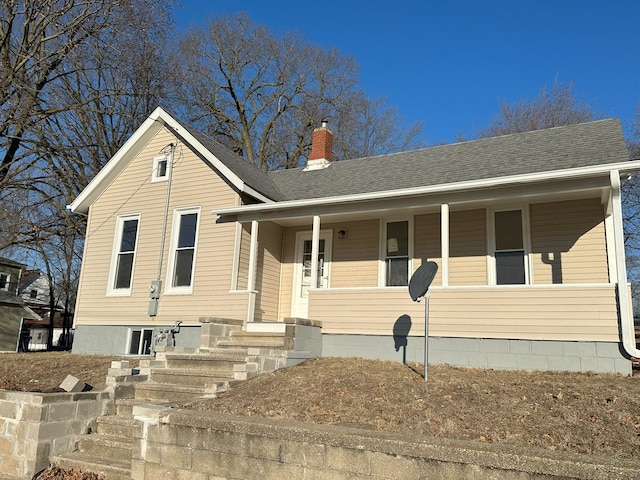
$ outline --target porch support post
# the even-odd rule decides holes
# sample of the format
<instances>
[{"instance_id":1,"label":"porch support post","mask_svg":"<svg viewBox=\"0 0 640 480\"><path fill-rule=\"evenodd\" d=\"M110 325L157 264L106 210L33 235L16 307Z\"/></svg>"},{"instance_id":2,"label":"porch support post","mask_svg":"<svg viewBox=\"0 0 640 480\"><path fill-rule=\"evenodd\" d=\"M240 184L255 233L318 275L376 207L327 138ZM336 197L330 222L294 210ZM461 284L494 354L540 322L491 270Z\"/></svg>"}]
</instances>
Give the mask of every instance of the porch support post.
<instances>
[{"instance_id":1,"label":"porch support post","mask_svg":"<svg viewBox=\"0 0 640 480\"><path fill-rule=\"evenodd\" d=\"M442 286L448 286L449 282L448 274L449 275L449 204L441 204L441 276Z\"/></svg>"},{"instance_id":2,"label":"porch support post","mask_svg":"<svg viewBox=\"0 0 640 480\"><path fill-rule=\"evenodd\" d=\"M257 260L258 223L258 221L253 220L251 224L250 249L249 252L249 261L247 279L247 289L249 293L249 298L247 316L247 322L253 322L255 318L255 302L256 298L255 283Z\"/></svg>"},{"instance_id":3,"label":"porch support post","mask_svg":"<svg viewBox=\"0 0 640 480\"><path fill-rule=\"evenodd\" d=\"M317 288L318 268L319 247L320 227L320 216L314 215L313 219L312 236L311 266L311 283L310 288L313 289Z\"/></svg>"}]
</instances>

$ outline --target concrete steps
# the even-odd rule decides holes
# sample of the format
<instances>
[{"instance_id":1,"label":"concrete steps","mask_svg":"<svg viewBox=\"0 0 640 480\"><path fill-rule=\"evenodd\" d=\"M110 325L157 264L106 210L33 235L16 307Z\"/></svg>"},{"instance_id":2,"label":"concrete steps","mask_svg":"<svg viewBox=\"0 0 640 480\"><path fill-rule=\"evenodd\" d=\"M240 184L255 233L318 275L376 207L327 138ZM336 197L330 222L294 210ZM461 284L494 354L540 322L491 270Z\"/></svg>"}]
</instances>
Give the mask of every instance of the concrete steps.
<instances>
[{"instance_id":1,"label":"concrete steps","mask_svg":"<svg viewBox=\"0 0 640 480\"><path fill-rule=\"evenodd\" d=\"M147 383L136 386L135 399L155 404L180 403L189 401L206 394L204 386L186 386L163 384L159 384ZM228 388L228 381L212 385L212 394L217 388L221 389Z\"/></svg>"},{"instance_id":2,"label":"concrete steps","mask_svg":"<svg viewBox=\"0 0 640 480\"><path fill-rule=\"evenodd\" d=\"M129 416L108 415L97 418L97 433L100 434L119 437L132 438L142 438L142 424Z\"/></svg>"},{"instance_id":3,"label":"concrete steps","mask_svg":"<svg viewBox=\"0 0 640 480\"><path fill-rule=\"evenodd\" d=\"M250 347L279 349L288 350L293 349L293 339L289 337L283 332L251 332L239 331L237 332L232 332L228 340L223 340L218 342L218 347L229 348Z\"/></svg>"},{"instance_id":4,"label":"concrete steps","mask_svg":"<svg viewBox=\"0 0 640 480\"><path fill-rule=\"evenodd\" d=\"M83 452L75 451L55 458L54 463L57 466L64 469L71 469L94 473L102 475L108 480L131 480L131 457L128 462L123 459L119 461L111 460L105 460L91 456Z\"/></svg>"},{"instance_id":5,"label":"concrete steps","mask_svg":"<svg viewBox=\"0 0 640 480\"><path fill-rule=\"evenodd\" d=\"M286 336L284 332L243 332L238 325L231 324L230 328L222 327L223 335L210 335L197 352L192 349L158 349L155 358L140 361L138 378L132 378L119 387L113 404L109 407L107 415L97 419L95 432L79 438L74 452L57 457L54 463L63 468L70 468L103 474L109 480L130 480L132 457L143 435L141 423L132 418L134 407L148 405L169 405L188 402L204 396L213 396L217 393L226 390L235 383L248 379L264 371L271 371L283 366L282 359L286 359L286 350L293 349L294 338Z\"/></svg>"}]
</instances>

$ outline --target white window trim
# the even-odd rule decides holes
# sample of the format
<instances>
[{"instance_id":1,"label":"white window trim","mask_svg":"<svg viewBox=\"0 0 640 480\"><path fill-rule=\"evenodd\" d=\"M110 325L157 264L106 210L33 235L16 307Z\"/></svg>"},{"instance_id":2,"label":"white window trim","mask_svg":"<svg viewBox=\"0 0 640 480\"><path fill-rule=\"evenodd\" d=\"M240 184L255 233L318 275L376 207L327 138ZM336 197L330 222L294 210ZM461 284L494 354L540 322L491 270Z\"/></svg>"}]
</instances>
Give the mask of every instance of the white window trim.
<instances>
[{"instance_id":1,"label":"white window trim","mask_svg":"<svg viewBox=\"0 0 640 480\"><path fill-rule=\"evenodd\" d=\"M152 183L168 181L170 169L172 168L169 155L164 155L160 156L154 157L153 162L153 167L151 179ZM158 176L158 166L161 161L166 161L166 170L164 176Z\"/></svg>"},{"instance_id":2,"label":"white window trim","mask_svg":"<svg viewBox=\"0 0 640 480\"><path fill-rule=\"evenodd\" d=\"M130 353L131 344L134 331L141 331L140 341L144 338L144 332L148 330L152 332L151 334L150 347L152 346L154 339L153 332L153 328L143 327L129 327L128 330L126 345L125 347L126 349L124 353L126 355L141 355L141 343L138 344L138 353L134 354Z\"/></svg>"},{"instance_id":3,"label":"white window trim","mask_svg":"<svg viewBox=\"0 0 640 480\"><path fill-rule=\"evenodd\" d=\"M495 212L512 211L517 210L521 211L524 257L525 281L525 285L498 285L502 287L506 286L517 287L529 286L533 284L533 273L532 264L531 241L529 205L517 205L513 206L495 207L487 209L487 230L488 240L487 244L488 248L487 259L488 286L497 286L497 280L495 256L496 247L495 228Z\"/></svg>"},{"instance_id":4,"label":"white window trim","mask_svg":"<svg viewBox=\"0 0 640 480\"><path fill-rule=\"evenodd\" d=\"M0 290L8 292L11 280L11 274L10 274L6 272L0 272L1 275L5 275L6 277L5 281L6 283L4 287L0 288Z\"/></svg>"},{"instance_id":5,"label":"white window trim","mask_svg":"<svg viewBox=\"0 0 640 480\"><path fill-rule=\"evenodd\" d=\"M380 238L379 243L379 258L378 281L378 286L385 288L407 288L407 286L386 286L386 239L387 223L406 221L408 222L408 280L410 279L413 272L414 250L414 227L413 216L403 216L401 217L388 217L380 219L380 223L379 234Z\"/></svg>"},{"instance_id":6,"label":"white window trim","mask_svg":"<svg viewBox=\"0 0 640 480\"><path fill-rule=\"evenodd\" d=\"M113 243L110 267L107 288L107 296L130 296L134 278L139 236L141 224L141 214L136 214L122 215L117 217ZM135 219L138 221L136 236L136 242L134 252L130 286L129 288L115 288L115 280L118 262L119 251L123 233L123 229L125 221Z\"/></svg>"},{"instance_id":7,"label":"white window trim","mask_svg":"<svg viewBox=\"0 0 640 480\"><path fill-rule=\"evenodd\" d=\"M169 295L185 295L193 293L193 288L197 261L197 257L199 230L201 219L201 206L195 207L187 207L174 210L173 215L171 233L170 248L166 273L165 289L164 294ZM187 214L197 213L198 215L196 226L194 250L190 286L173 287L173 280L176 258L176 254L181 216Z\"/></svg>"}]
</instances>

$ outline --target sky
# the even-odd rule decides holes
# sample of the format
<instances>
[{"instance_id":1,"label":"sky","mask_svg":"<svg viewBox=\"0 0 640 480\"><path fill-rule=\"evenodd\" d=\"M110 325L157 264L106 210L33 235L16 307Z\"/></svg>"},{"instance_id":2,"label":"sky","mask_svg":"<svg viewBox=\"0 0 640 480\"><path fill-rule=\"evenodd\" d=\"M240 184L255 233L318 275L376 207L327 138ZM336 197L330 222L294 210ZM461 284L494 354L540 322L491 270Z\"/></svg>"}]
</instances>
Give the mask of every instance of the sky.
<instances>
[{"instance_id":1,"label":"sky","mask_svg":"<svg viewBox=\"0 0 640 480\"><path fill-rule=\"evenodd\" d=\"M422 122L425 144L453 142L460 135L470 137L496 117L502 102L515 103L536 98L542 88L550 89L556 80L565 86L573 82L573 94L603 117L620 117L626 134L630 136L640 98L640 0L542 0L530 1L508 0L315 0L182 0L182 6L175 9L179 29L203 22L209 15L234 14L244 10L255 23L266 25L277 34L297 31L311 43L329 48L336 47L342 54L353 56L359 65L361 86L370 98L384 97L407 123Z\"/></svg>"}]
</instances>

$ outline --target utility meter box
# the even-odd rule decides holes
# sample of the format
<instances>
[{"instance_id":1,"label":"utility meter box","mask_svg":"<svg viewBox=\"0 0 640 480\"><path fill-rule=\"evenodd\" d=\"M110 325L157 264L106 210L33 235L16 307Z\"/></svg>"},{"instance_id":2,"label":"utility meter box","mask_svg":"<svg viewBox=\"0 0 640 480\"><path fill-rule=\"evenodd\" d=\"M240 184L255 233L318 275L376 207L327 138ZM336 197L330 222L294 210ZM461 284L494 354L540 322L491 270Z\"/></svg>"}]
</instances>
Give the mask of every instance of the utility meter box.
<instances>
[{"instance_id":1,"label":"utility meter box","mask_svg":"<svg viewBox=\"0 0 640 480\"><path fill-rule=\"evenodd\" d=\"M158 280L153 280L151 283L149 290L151 299L159 299L162 285L162 281Z\"/></svg>"}]
</instances>

